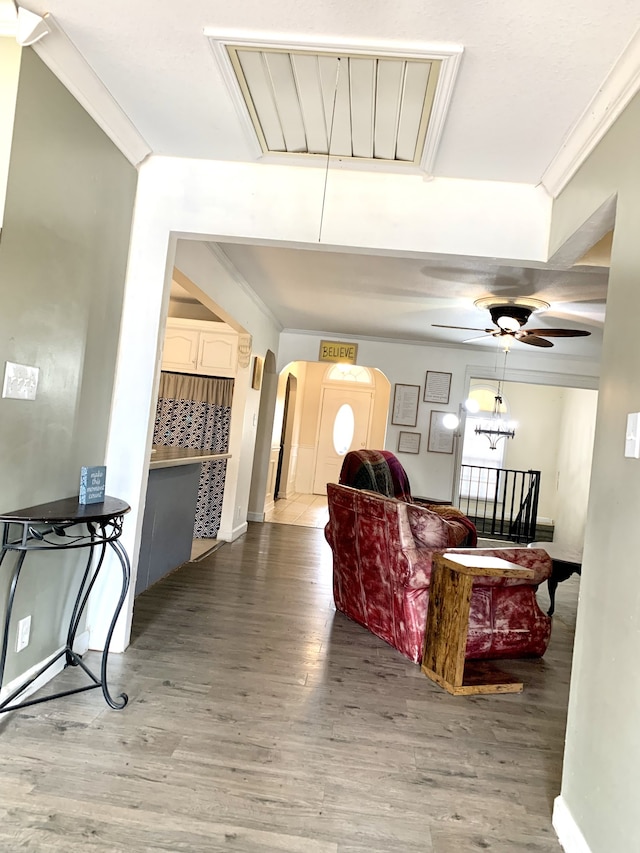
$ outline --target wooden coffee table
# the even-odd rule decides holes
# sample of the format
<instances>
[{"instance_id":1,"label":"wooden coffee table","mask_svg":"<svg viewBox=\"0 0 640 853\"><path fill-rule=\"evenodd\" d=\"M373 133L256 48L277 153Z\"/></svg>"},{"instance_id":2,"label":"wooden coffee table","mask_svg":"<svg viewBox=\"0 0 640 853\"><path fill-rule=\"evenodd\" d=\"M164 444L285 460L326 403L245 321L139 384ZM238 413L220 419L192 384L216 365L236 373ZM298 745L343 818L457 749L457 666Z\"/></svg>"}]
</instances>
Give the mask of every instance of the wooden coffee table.
<instances>
[{"instance_id":1,"label":"wooden coffee table","mask_svg":"<svg viewBox=\"0 0 640 853\"><path fill-rule=\"evenodd\" d=\"M426 676L454 695L515 693L523 691L523 683L484 661L465 661L471 595L474 577L517 577L532 579L535 572L499 558L469 554L451 554L434 556L430 588L422 671Z\"/></svg>"},{"instance_id":2,"label":"wooden coffee table","mask_svg":"<svg viewBox=\"0 0 640 853\"><path fill-rule=\"evenodd\" d=\"M558 584L566 580L574 573L581 575L582 552L551 542L532 542L526 547L533 548L541 548L548 553L552 561L552 573L548 580L548 590L550 601L549 616L553 615L555 608L555 595Z\"/></svg>"}]
</instances>

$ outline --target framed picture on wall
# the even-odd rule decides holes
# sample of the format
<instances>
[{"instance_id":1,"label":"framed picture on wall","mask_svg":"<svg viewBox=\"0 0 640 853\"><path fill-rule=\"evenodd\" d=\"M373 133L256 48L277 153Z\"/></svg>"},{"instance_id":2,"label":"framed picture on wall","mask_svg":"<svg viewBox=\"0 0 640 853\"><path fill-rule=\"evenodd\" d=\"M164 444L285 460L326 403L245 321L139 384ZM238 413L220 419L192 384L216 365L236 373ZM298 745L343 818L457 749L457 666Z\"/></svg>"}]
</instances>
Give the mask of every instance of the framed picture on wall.
<instances>
[{"instance_id":1,"label":"framed picture on wall","mask_svg":"<svg viewBox=\"0 0 640 853\"><path fill-rule=\"evenodd\" d=\"M420 389L420 385L394 384L394 395L391 424L398 425L415 427L417 423L417 414L419 401Z\"/></svg>"},{"instance_id":2,"label":"framed picture on wall","mask_svg":"<svg viewBox=\"0 0 640 853\"><path fill-rule=\"evenodd\" d=\"M261 388L263 374L264 359L259 356L255 356L254 358L251 389L260 390Z\"/></svg>"},{"instance_id":3,"label":"framed picture on wall","mask_svg":"<svg viewBox=\"0 0 640 853\"><path fill-rule=\"evenodd\" d=\"M454 449L455 430L449 429L444 426L443 421L448 412L432 410L430 414L430 422L427 448L428 452L452 454Z\"/></svg>"},{"instance_id":4,"label":"framed picture on wall","mask_svg":"<svg viewBox=\"0 0 640 853\"><path fill-rule=\"evenodd\" d=\"M421 437L421 433L414 432L400 431L399 434L398 441L397 452L402 453L407 453L418 454L420 449Z\"/></svg>"},{"instance_id":5,"label":"framed picture on wall","mask_svg":"<svg viewBox=\"0 0 640 853\"><path fill-rule=\"evenodd\" d=\"M430 402L442 404L449 404L450 390L452 374L447 372L427 371L426 376L424 395L423 402Z\"/></svg>"}]
</instances>

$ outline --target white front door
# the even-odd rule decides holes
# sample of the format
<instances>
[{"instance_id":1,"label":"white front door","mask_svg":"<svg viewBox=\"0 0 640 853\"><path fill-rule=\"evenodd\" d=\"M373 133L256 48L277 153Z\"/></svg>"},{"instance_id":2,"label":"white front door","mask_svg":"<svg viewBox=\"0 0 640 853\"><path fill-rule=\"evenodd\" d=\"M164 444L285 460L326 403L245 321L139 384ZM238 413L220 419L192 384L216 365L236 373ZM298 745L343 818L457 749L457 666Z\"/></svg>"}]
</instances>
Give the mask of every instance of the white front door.
<instances>
[{"instance_id":1,"label":"white front door","mask_svg":"<svg viewBox=\"0 0 640 853\"><path fill-rule=\"evenodd\" d=\"M326 494L326 484L330 482L337 483L344 456L348 451L367 448L368 444L373 396L373 391L357 390L350 388L327 388L323 389L313 488L314 494Z\"/></svg>"}]
</instances>

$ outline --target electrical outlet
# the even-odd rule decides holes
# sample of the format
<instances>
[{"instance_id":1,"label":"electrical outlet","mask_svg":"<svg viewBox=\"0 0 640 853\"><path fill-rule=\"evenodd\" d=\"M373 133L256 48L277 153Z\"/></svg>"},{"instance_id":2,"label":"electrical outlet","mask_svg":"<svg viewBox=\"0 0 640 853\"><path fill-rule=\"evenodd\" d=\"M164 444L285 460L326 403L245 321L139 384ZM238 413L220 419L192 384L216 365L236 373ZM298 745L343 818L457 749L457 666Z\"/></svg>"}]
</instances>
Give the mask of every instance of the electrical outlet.
<instances>
[{"instance_id":1,"label":"electrical outlet","mask_svg":"<svg viewBox=\"0 0 640 853\"><path fill-rule=\"evenodd\" d=\"M31 615L25 617L18 622L16 641L16 652L19 652L28 646L30 637L31 619Z\"/></svg>"}]
</instances>

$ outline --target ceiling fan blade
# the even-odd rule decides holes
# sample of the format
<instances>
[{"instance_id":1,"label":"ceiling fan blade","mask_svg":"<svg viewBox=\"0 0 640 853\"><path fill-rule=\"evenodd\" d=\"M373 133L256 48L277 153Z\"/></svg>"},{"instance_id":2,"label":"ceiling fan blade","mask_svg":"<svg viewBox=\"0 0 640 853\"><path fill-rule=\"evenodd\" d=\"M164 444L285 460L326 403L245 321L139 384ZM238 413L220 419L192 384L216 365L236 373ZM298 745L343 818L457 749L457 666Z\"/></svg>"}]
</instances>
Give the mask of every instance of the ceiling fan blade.
<instances>
[{"instance_id":1,"label":"ceiling fan blade","mask_svg":"<svg viewBox=\"0 0 640 853\"><path fill-rule=\"evenodd\" d=\"M465 327L448 325L436 324L431 324L433 327L464 330L484 332L487 333L493 333L494 329L484 329L472 327Z\"/></svg>"},{"instance_id":2,"label":"ceiling fan blade","mask_svg":"<svg viewBox=\"0 0 640 853\"><path fill-rule=\"evenodd\" d=\"M531 333L527 333L520 336L516 336L516 340L517 340L523 343L539 347L552 347L553 343L541 337L539 337Z\"/></svg>"},{"instance_id":3,"label":"ceiling fan blade","mask_svg":"<svg viewBox=\"0 0 640 853\"><path fill-rule=\"evenodd\" d=\"M500 335L495 332L490 332L489 334L485 334L478 336L462 341L462 343L470 343L479 340L485 339L489 337L495 337Z\"/></svg>"},{"instance_id":4,"label":"ceiling fan blade","mask_svg":"<svg viewBox=\"0 0 640 853\"><path fill-rule=\"evenodd\" d=\"M532 334L543 337L574 337L589 336L592 332L585 330L555 329L527 329L526 334Z\"/></svg>"}]
</instances>

